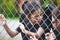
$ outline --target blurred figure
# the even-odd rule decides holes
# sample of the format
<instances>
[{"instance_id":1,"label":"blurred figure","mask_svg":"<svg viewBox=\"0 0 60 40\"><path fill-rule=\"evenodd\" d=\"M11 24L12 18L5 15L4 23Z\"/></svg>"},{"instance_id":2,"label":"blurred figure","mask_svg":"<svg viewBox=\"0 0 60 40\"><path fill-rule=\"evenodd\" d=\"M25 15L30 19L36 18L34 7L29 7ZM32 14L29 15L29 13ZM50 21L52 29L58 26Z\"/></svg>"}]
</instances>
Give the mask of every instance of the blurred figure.
<instances>
[{"instance_id":1,"label":"blurred figure","mask_svg":"<svg viewBox=\"0 0 60 40\"><path fill-rule=\"evenodd\" d=\"M29 1L25 1L25 0L17 0L17 2L16 2L18 6L18 7L21 7L23 9L24 12L23 14L24 16L20 16L23 17L23 18L21 18L19 25L17 25L18 27L16 28L16 30L14 31L9 28L9 26L7 25L7 23L6 23L7 21L5 19L4 15L0 14L0 21L2 26L4 27L7 32L11 37L14 37L21 32L23 40L30 40L30 36L32 36L33 37L33 40L36 39L35 35L36 33L35 32L37 32L38 28L40 29L41 31L40 31L40 34L38 36L40 35L41 36L44 33L44 28L43 27L40 27L41 21L42 21L42 12L39 5L36 2L29 2ZM22 20L24 18L24 20ZM28 8L28 9L27 8ZM40 28L39 27L40 27ZM37 36L37 35L36 35Z\"/></svg>"},{"instance_id":2,"label":"blurred figure","mask_svg":"<svg viewBox=\"0 0 60 40\"><path fill-rule=\"evenodd\" d=\"M43 34L45 31L48 32L50 30L45 30L48 28L47 27L49 28L48 29L50 29L51 26L48 26L48 23L49 24L51 23L47 21L46 22L45 24L44 21L46 20L44 20L46 16L43 16L43 20L42 17L42 12L40 6L35 2L31 2L23 0L19 0L21 1L17 0L18 5L17 3L18 7L21 7L24 12L21 17L22 17L20 21L21 23L20 22L17 29L16 27L16 31L11 30L6 23L8 21L6 21L4 16L1 14L0 13L0 17L1 21L0 19L1 23L7 32L11 37L13 37L20 33L21 32L23 40L30 40L30 37L33 38L31 40L43 40L41 39L45 40L45 35ZM51 14L50 10L48 8L49 11L46 11L46 13L50 12ZM46 27L46 23L47 25ZM49 6L48 5L48 7L49 7ZM23 15L24 15L24 16L23 17ZM47 18L46 17L46 19L47 19Z\"/></svg>"},{"instance_id":3,"label":"blurred figure","mask_svg":"<svg viewBox=\"0 0 60 40\"><path fill-rule=\"evenodd\" d=\"M55 40L56 38L56 37L52 29L51 28L50 32L46 33L45 36L46 40Z\"/></svg>"},{"instance_id":4,"label":"blurred figure","mask_svg":"<svg viewBox=\"0 0 60 40\"><path fill-rule=\"evenodd\" d=\"M53 31L52 30L48 33L45 34L46 38L46 40L60 40L60 7L57 7L53 9L52 14L52 19Z\"/></svg>"},{"instance_id":5,"label":"blurred figure","mask_svg":"<svg viewBox=\"0 0 60 40\"><path fill-rule=\"evenodd\" d=\"M60 40L60 6L55 8L54 9L52 12L52 25L53 23L54 32L56 36L56 40Z\"/></svg>"}]
</instances>

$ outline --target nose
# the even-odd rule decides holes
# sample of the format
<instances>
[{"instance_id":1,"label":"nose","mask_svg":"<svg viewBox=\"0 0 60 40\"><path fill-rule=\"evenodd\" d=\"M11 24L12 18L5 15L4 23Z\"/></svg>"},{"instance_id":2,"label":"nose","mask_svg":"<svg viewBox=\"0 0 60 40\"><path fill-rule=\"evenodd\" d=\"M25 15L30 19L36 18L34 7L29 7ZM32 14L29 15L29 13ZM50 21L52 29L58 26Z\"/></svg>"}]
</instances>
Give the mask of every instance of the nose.
<instances>
[{"instance_id":1,"label":"nose","mask_svg":"<svg viewBox=\"0 0 60 40\"><path fill-rule=\"evenodd\" d=\"M40 15L38 18L38 22L40 23L42 19L42 17Z\"/></svg>"},{"instance_id":2,"label":"nose","mask_svg":"<svg viewBox=\"0 0 60 40\"><path fill-rule=\"evenodd\" d=\"M42 18L42 16L40 16L39 15L38 20L41 20Z\"/></svg>"}]
</instances>

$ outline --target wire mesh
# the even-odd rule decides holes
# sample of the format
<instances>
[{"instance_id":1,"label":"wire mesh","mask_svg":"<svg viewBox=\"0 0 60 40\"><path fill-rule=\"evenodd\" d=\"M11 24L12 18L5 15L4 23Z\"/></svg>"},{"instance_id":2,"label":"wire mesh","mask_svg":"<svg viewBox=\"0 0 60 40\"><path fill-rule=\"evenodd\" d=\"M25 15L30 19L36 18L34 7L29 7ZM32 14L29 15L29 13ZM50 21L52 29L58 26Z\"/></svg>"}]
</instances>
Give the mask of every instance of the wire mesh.
<instances>
[{"instance_id":1,"label":"wire mesh","mask_svg":"<svg viewBox=\"0 0 60 40\"><path fill-rule=\"evenodd\" d=\"M43 39L46 38L45 35L48 32L50 33L51 28L53 29L53 26L52 25L53 25L53 22L52 22L52 11L53 9L60 5L60 3L58 4L58 2L56 0L28 0L30 2L24 4L24 7L23 8L16 8L17 5L16 5L16 0L1 0L1 3L0 3L0 14L3 14L6 18L7 19L7 24L11 30L16 30L17 27L18 27L19 22L22 22L25 26L28 31L30 31L30 32L34 32L34 33L38 31L39 27L41 27L43 25L46 26L46 28L44 27L45 29L44 29L44 34L42 36L44 35L44 38L43 37L39 37L39 40L46 40L46 39ZM2 25L0 25L0 40L22 40L23 39L24 40L25 37L27 37L28 40L30 40L29 37L28 37L26 35L23 37L21 36L21 33L18 34L18 35L15 36L14 38L11 38L6 31ZM40 13L37 11L36 10L39 9L39 8L36 9L35 6L37 5L32 3L32 4L29 3L34 2L38 4L39 7L40 7L40 9L42 11L42 15L39 14L35 14L38 15L36 18L33 14L30 13ZM60 37L60 31L58 29L56 30L57 32L55 32L56 34L55 34L56 35L56 39L55 40L59 40L60 38L59 37ZM40 23L38 23L38 21L39 19L37 19L38 16L43 16L42 20L43 20L43 23L40 25ZM37 21L33 24L31 23L31 20L29 18L31 16L33 20ZM28 19L26 20L26 15L28 15L29 17L27 17ZM57 25L60 25L60 22L59 22L60 20L58 20L59 23ZM59 13L60 13L60 10L58 9ZM32 7L32 8L29 8L29 7ZM32 21L33 23L34 21ZM32 11L32 10L34 10ZM60 1L60 0L59 0ZM17 3L18 4L18 3ZM32 16L31 15L32 15ZM40 22L40 21L39 21ZM36 24L37 23L37 24ZM31 24L32 24L32 25ZM54 30L53 31L54 31Z\"/></svg>"}]
</instances>

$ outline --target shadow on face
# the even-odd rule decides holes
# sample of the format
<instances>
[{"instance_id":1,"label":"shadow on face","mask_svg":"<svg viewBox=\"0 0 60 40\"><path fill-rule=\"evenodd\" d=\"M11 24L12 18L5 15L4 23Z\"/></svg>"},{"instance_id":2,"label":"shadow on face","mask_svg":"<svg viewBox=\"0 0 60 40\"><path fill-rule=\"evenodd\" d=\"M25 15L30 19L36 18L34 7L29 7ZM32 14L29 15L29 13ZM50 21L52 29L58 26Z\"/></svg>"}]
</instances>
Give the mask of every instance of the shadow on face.
<instances>
[{"instance_id":1,"label":"shadow on face","mask_svg":"<svg viewBox=\"0 0 60 40\"><path fill-rule=\"evenodd\" d=\"M52 17L53 25L54 29L59 29L60 31L60 14L59 10L60 12L60 7L55 8L52 12Z\"/></svg>"},{"instance_id":2,"label":"shadow on face","mask_svg":"<svg viewBox=\"0 0 60 40\"><path fill-rule=\"evenodd\" d=\"M37 22L37 24L41 22L42 18L42 13L40 9L39 9L34 12L29 16L28 15L29 20L32 24L36 24Z\"/></svg>"}]
</instances>

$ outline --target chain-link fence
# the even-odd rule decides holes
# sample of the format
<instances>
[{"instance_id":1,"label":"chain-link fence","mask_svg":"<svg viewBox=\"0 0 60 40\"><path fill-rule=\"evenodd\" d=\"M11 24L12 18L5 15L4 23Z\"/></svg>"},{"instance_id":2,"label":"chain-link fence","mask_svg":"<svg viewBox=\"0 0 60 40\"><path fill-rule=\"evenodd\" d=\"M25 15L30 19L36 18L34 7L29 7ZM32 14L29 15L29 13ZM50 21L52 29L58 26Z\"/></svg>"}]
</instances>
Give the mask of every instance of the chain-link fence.
<instances>
[{"instance_id":1,"label":"chain-link fence","mask_svg":"<svg viewBox=\"0 0 60 40\"><path fill-rule=\"evenodd\" d=\"M51 32L51 27L53 29L53 32L54 34L52 34L54 36L55 35L56 38L55 38L55 40L60 40L60 29L59 28L60 28L59 24L60 25L60 20L59 20L60 14L59 13L60 13L60 8L57 8L57 6L60 6L60 0L29 0L24 2L24 4L22 5L22 7L20 8L21 5L21 2L19 2L19 0L0 0L0 14L3 14L6 18L7 19L7 24L11 30L14 30L19 32L19 30L17 30L19 24L19 21L24 24L25 28L26 28L26 30L28 30L29 32L38 33L38 30L39 28L42 27L44 31L44 33L42 34L41 37L39 37L39 40L47 40L46 38L50 39L48 38L49 34L51 34L50 32ZM22 40L23 39L23 40L30 40L30 37L24 34L24 33L21 33L15 36L14 38L12 38L8 35L8 33L6 32L5 28L2 25L0 25L0 40ZM53 13L55 13L54 16L52 19ZM46 35L46 33L50 33L47 35L47 37L45 36ZM53 11L55 7L56 8L55 11ZM51 39L52 40L52 38L54 38L54 37L50 37ZM58 26L56 27L56 25ZM21 35L23 36L21 37ZM55 14L58 13L58 14ZM58 10L58 12L57 11ZM41 18L41 17L43 17ZM20 3L20 4L19 3ZM19 7L18 7L19 6ZM59 15L58 14L59 14ZM57 15L57 16L56 16ZM55 24L54 23L55 23ZM57 23L57 24L56 24ZM54 26L54 27L53 27ZM42 31L42 30L41 30ZM40 35L40 34L39 34Z\"/></svg>"}]
</instances>

